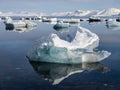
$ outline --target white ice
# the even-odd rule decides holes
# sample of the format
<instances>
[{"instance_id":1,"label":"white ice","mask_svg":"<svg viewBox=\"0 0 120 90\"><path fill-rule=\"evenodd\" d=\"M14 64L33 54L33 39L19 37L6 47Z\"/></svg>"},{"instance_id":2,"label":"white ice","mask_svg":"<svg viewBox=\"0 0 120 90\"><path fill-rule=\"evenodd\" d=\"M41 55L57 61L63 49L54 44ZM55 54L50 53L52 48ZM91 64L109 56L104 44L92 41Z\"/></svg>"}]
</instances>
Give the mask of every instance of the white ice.
<instances>
[{"instance_id":1,"label":"white ice","mask_svg":"<svg viewBox=\"0 0 120 90\"><path fill-rule=\"evenodd\" d=\"M55 47L61 47L69 49L75 49L82 48L82 49L86 48L94 43L94 42L99 41L99 39L97 35L91 32L87 29L82 27L79 27L79 31L77 31L74 39L72 42L70 42L60 39L56 34L52 34L51 36L53 44Z\"/></svg>"},{"instance_id":2,"label":"white ice","mask_svg":"<svg viewBox=\"0 0 120 90\"><path fill-rule=\"evenodd\" d=\"M28 55L29 59L32 61L48 62L57 63L69 63L69 64L73 63L90 62L98 62L104 59L110 55L110 53L106 51L99 51L95 52L94 49L94 48L98 47L99 43L99 37L94 33L93 33L89 30L85 28L81 27L79 27L79 29L74 33L70 36L66 38L69 38L73 41L68 41L60 38L57 34L52 34L48 37L43 39L44 40L40 39L38 42L40 43L35 47L34 45L34 47ZM73 39L70 38L72 37Z\"/></svg>"},{"instance_id":3,"label":"white ice","mask_svg":"<svg viewBox=\"0 0 120 90\"><path fill-rule=\"evenodd\" d=\"M107 22L108 23L108 27L111 28L116 28L120 27L120 22L115 21L117 20L112 19Z\"/></svg>"}]
</instances>

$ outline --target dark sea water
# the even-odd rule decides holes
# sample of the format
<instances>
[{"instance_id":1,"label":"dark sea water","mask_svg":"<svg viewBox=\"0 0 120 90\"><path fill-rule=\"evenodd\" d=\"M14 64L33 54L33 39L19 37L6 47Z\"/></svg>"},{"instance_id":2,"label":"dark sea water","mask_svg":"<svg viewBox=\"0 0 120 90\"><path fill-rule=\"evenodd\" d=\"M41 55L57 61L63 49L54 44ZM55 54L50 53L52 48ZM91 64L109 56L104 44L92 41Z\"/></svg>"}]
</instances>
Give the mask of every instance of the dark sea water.
<instances>
[{"instance_id":1,"label":"dark sea water","mask_svg":"<svg viewBox=\"0 0 120 90\"><path fill-rule=\"evenodd\" d=\"M98 48L100 50L105 50L112 53L111 54L111 55L105 59L100 62L96 63L86 64L87 63L82 64L74 65L54 64L44 63L39 63L29 62L29 59L26 57L28 53L34 44L35 41L39 39L43 36L46 37L51 33L57 33L59 32L53 29L53 24L46 23L40 22L35 22L39 25L38 26L32 30L27 30L24 32L10 30L6 30L3 22L0 22L0 90L120 90L120 29L116 30L111 29L106 27L106 23L104 22L99 23L95 24L90 24L87 22L81 22L81 26L86 28L97 34L99 36L100 40ZM72 26L68 28L71 30L76 30L78 26ZM55 79L64 79L59 82L59 83L55 84ZM70 73L75 73L70 75L69 76ZM76 72L74 71L79 71L80 72Z\"/></svg>"}]
</instances>

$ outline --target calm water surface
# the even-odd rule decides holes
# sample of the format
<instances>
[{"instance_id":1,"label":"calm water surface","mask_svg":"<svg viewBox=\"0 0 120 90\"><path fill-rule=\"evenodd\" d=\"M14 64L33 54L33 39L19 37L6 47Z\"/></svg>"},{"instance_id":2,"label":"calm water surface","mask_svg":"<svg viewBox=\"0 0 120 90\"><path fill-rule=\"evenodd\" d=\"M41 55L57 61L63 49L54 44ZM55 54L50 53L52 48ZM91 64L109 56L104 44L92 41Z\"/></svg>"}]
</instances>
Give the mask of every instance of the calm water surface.
<instances>
[{"instance_id":1,"label":"calm water surface","mask_svg":"<svg viewBox=\"0 0 120 90\"><path fill-rule=\"evenodd\" d=\"M53 29L53 24L49 24L40 22L35 22L38 24L37 28L32 29L34 30L29 30L25 32L16 31L10 30L6 30L3 22L0 22L0 90L62 90L60 89L67 90L120 90L120 29L116 30L111 29L107 28L105 22L102 22L94 25L90 24L87 22L81 22L81 26L82 26L90 30L98 35L100 39L100 43L98 47L99 50L106 50L112 53L109 57L98 63L89 64L69 65L53 64L43 63L39 63L29 62L29 61L26 57L29 51L32 47L35 41L35 40L40 39L41 36L47 37L50 33L58 33L57 31ZM55 80L56 80L63 77L67 77L66 78L60 81L59 84L55 84ZM72 26L68 29L72 30L76 30L77 28L76 26ZM72 72L76 71L79 70L79 72L69 75Z\"/></svg>"}]
</instances>

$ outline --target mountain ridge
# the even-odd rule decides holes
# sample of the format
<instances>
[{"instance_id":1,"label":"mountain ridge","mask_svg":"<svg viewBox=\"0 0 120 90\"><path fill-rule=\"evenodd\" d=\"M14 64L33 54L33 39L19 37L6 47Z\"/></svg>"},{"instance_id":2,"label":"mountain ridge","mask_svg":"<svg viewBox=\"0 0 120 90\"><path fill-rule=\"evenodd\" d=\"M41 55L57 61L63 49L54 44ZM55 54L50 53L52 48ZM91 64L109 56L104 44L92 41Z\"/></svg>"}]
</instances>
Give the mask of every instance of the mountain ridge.
<instances>
[{"instance_id":1,"label":"mountain ridge","mask_svg":"<svg viewBox=\"0 0 120 90\"><path fill-rule=\"evenodd\" d=\"M70 16L78 16L83 17L98 16L111 16L115 15L113 16L117 15L116 16L120 15L120 9L116 8L107 8L109 9L95 10L78 10L74 11L70 12L72 11L64 12L54 12L49 14L40 12L39 13L31 12L24 12L22 11L17 13L11 12L6 12L4 13L5 12L0 12L0 16L32 16L30 15L35 16L67 16L65 17Z\"/></svg>"}]
</instances>

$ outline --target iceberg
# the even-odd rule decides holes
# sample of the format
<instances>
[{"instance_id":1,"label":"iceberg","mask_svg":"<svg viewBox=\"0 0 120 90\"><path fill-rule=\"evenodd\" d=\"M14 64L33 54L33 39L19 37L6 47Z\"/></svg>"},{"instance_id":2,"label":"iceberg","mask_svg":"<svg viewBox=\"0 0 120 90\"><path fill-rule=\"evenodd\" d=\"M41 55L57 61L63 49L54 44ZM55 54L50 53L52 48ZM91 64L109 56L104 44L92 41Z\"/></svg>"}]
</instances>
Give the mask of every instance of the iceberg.
<instances>
[{"instance_id":1,"label":"iceberg","mask_svg":"<svg viewBox=\"0 0 120 90\"><path fill-rule=\"evenodd\" d=\"M35 71L37 72L40 77L44 79L49 81L49 82L53 84L51 85L56 85L60 83L65 79L69 77L69 76L77 73L81 73L85 71L85 70L89 71L89 72L94 70L98 71L102 73L105 73L109 71L109 68L105 66L99 62L92 63L88 63L74 64L68 64L70 65L66 64L62 64L46 63L38 63L30 61L30 63Z\"/></svg>"},{"instance_id":2,"label":"iceberg","mask_svg":"<svg viewBox=\"0 0 120 90\"><path fill-rule=\"evenodd\" d=\"M76 49L81 48L82 49L86 48L90 46L94 43L96 42L97 44L99 41L99 39L97 35L91 32L87 29L82 27L79 27L79 30L76 31L76 34L73 41L69 42L61 39L55 34L53 34L49 37L52 38L53 45L56 47L58 47L70 49L73 50L71 49Z\"/></svg>"},{"instance_id":3,"label":"iceberg","mask_svg":"<svg viewBox=\"0 0 120 90\"><path fill-rule=\"evenodd\" d=\"M69 27L69 23L64 23L63 21L59 21L52 27L55 29L68 28Z\"/></svg>"},{"instance_id":4,"label":"iceberg","mask_svg":"<svg viewBox=\"0 0 120 90\"><path fill-rule=\"evenodd\" d=\"M6 31L18 32L19 33L28 32L32 30L36 29L36 27L12 27L8 25L8 26L5 27Z\"/></svg>"},{"instance_id":5,"label":"iceberg","mask_svg":"<svg viewBox=\"0 0 120 90\"><path fill-rule=\"evenodd\" d=\"M13 21L12 18L8 17L6 17L6 20L4 22L6 26L6 27L11 28L26 28L33 27L37 27L37 24L36 23L25 20Z\"/></svg>"},{"instance_id":6,"label":"iceberg","mask_svg":"<svg viewBox=\"0 0 120 90\"><path fill-rule=\"evenodd\" d=\"M63 22L66 23L74 23L72 24L76 23L80 23L80 19L63 19Z\"/></svg>"},{"instance_id":7,"label":"iceberg","mask_svg":"<svg viewBox=\"0 0 120 90\"><path fill-rule=\"evenodd\" d=\"M109 21L108 23L110 27L120 27L120 22L119 22L112 20L113 21Z\"/></svg>"},{"instance_id":8,"label":"iceberg","mask_svg":"<svg viewBox=\"0 0 120 90\"><path fill-rule=\"evenodd\" d=\"M93 33L87 29L82 27L79 27L77 31L71 35L66 35L66 38L68 39L63 39L58 36L57 34L53 34L53 33L48 37L38 40L38 43L36 43L28 54L27 56L31 62L32 61L45 62L57 63L76 64L84 62L98 62L108 57L111 53L110 53L107 51L97 51L93 50L99 45L99 37L94 33Z\"/></svg>"},{"instance_id":9,"label":"iceberg","mask_svg":"<svg viewBox=\"0 0 120 90\"><path fill-rule=\"evenodd\" d=\"M115 20L113 20L112 19L107 21L106 22L107 29L108 28L112 30L120 30L120 22L119 22Z\"/></svg>"},{"instance_id":10,"label":"iceberg","mask_svg":"<svg viewBox=\"0 0 120 90\"><path fill-rule=\"evenodd\" d=\"M57 18L42 18L42 22L57 22Z\"/></svg>"}]
</instances>

